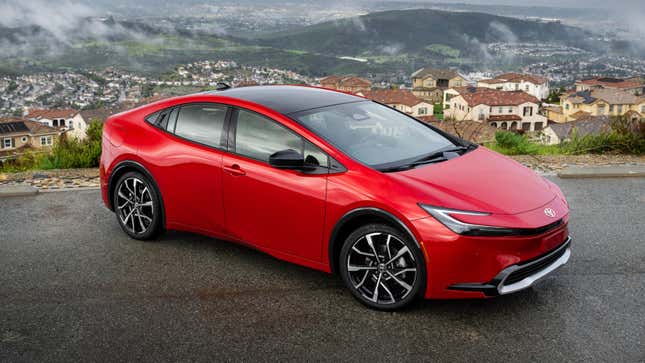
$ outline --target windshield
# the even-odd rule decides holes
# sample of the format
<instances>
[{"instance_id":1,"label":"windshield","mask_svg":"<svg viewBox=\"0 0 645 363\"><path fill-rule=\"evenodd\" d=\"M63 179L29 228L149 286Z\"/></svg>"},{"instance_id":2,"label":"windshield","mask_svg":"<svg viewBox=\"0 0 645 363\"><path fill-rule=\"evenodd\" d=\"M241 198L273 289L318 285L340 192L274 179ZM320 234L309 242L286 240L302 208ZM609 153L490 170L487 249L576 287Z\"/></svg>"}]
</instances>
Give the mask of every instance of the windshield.
<instances>
[{"instance_id":1,"label":"windshield","mask_svg":"<svg viewBox=\"0 0 645 363\"><path fill-rule=\"evenodd\" d=\"M292 115L296 120L334 145L352 158L377 169L391 167L442 149L455 146L455 144L437 132L417 121L388 107L369 101L364 101L330 106L296 113Z\"/></svg>"}]
</instances>

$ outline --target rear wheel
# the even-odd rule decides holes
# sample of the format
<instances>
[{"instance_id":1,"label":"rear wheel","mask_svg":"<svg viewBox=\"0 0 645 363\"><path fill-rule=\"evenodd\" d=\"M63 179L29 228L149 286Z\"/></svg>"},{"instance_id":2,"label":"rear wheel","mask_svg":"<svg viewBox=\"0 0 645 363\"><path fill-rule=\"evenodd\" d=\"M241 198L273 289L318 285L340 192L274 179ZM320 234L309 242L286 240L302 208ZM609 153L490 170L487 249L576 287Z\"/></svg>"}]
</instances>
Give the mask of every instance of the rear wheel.
<instances>
[{"instance_id":1,"label":"rear wheel","mask_svg":"<svg viewBox=\"0 0 645 363\"><path fill-rule=\"evenodd\" d=\"M424 261L420 250L412 240L405 234L387 225L377 224L371 224L359 228L351 234L345 241L341 251L339 265L340 272L346 285L357 299L369 307L381 310L393 310L401 308L413 301L424 291L426 274Z\"/></svg>"},{"instance_id":2,"label":"rear wheel","mask_svg":"<svg viewBox=\"0 0 645 363\"><path fill-rule=\"evenodd\" d=\"M138 172L128 172L119 179L115 188L114 197L114 209L116 213L117 219L121 227L127 234L133 238L141 240L146 240L151 239L158 235L161 230L161 209L157 192L155 188L152 184L145 176Z\"/></svg>"}]
</instances>

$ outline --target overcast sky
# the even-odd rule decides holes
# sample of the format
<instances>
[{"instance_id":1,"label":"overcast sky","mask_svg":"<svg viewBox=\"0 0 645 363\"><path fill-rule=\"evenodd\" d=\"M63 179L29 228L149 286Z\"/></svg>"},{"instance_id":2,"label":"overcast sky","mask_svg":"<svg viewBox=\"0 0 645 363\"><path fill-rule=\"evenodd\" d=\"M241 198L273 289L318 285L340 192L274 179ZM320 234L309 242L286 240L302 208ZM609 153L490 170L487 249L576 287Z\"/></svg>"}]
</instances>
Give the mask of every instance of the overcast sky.
<instances>
[{"instance_id":1,"label":"overcast sky","mask_svg":"<svg viewBox=\"0 0 645 363\"><path fill-rule=\"evenodd\" d=\"M398 0L402 1L435 2L453 3L482 4L510 5L523 6L543 6L566 7L576 7L580 8L593 7L597 7L608 8L621 11L638 10L645 12L645 0L586 0L582 1L578 0L540 0L524 1L502 0L440 0L436 1L418 0ZM645 23L645 18L643 20Z\"/></svg>"}]
</instances>

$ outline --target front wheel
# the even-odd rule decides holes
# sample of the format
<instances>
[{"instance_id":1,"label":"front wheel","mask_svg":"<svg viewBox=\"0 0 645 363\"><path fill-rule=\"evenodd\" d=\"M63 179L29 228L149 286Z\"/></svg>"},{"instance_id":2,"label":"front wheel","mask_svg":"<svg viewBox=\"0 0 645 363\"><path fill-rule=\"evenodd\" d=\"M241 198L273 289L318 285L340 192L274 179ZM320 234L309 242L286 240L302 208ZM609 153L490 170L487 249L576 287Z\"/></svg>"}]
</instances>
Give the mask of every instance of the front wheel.
<instances>
[{"instance_id":1,"label":"front wheel","mask_svg":"<svg viewBox=\"0 0 645 363\"><path fill-rule=\"evenodd\" d=\"M119 179L116 186L114 194L114 209L116 213L117 219L121 227L130 237L141 240L146 240L151 239L158 235L161 230L161 208L157 192L155 188L149 180L143 175L137 172L128 172Z\"/></svg>"},{"instance_id":2,"label":"front wheel","mask_svg":"<svg viewBox=\"0 0 645 363\"><path fill-rule=\"evenodd\" d=\"M389 226L380 224L371 224L359 228L347 237L341 250L339 267L343 280L354 296L361 302L369 307L381 310L393 310L401 308L412 302L422 293L425 286L426 271L423 257L419 248L407 235Z\"/></svg>"}]
</instances>

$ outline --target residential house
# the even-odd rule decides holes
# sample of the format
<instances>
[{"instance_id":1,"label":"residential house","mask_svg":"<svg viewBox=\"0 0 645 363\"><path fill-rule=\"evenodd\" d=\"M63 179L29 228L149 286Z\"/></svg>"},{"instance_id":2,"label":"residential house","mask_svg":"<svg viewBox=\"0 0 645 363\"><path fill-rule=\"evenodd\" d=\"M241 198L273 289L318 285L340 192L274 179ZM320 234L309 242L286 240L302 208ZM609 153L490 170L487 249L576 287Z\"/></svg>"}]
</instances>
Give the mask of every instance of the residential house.
<instances>
[{"instance_id":1,"label":"residential house","mask_svg":"<svg viewBox=\"0 0 645 363\"><path fill-rule=\"evenodd\" d=\"M579 80L575 82L575 88L576 92L598 89L610 89L623 91L637 95L643 95L645 91L645 81L639 77L635 77L626 79L606 77L596 77L594 78Z\"/></svg>"},{"instance_id":2,"label":"residential house","mask_svg":"<svg viewBox=\"0 0 645 363\"><path fill-rule=\"evenodd\" d=\"M507 91L516 91L520 90L532 95L541 100L543 100L547 98L549 94L549 84L546 78L528 74L510 73L504 73L492 79L484 79L477 82L477 86Z\"/></svg>"},{"instance_id":3,"label":"residential house","mask_svg":"<svg viewBox=\"0 0 645 363\"><path fill-rule=\"evenodd\" d=\"M566 122L589 116L622 116L629 113L632 117L642 118L645 113L645 97L637 96L630 92L616 89L600 88L594 88L569 94L562 97L562 121Z\"/></svg>"},{"instance_id":4,"label":"residential house","mask_svg":"<svg viewBox=\"0 0 645 363\"><path fill-rule=\"evenodd\" d=\"M384 89L380 90L363 91L356 94L387 105L391 107L415 117L427 116L433 114L433 104L430 103L414 95L411 91L402 89Z\"/></svg>"},{"instance_id":5,"label":"residential house","mask_svg":"<svg viewBox=\"0 0 645 363\"><path fill-rule=\"evenodd\" d=\"M66 133L67 136L77 139L85 139L88 124L78 110L68 109L42 109L40 110L30 110L26 117L28 120L39 122L50 127L53 127L61 131Z\"/></svg>"},{"instance_id":6,"label":"residential house","mask_svg":"<svg viewBox=\"0 0 645 363\"><path fill-rule=\"evenodd\" d=\"M339 76L333 75L320 79L319 81L322 87L332 89L334 89L350 93L356 93L362 91L370 90L372 85L371 81L360 77L352 76Z\"/></svg>"},{"instance_id":7,"label":"residential house","mask_svg":"<svg viewBox=\"0 0 645 363\"><path fill-rule=\"evenodd\" d=\"M412 92L418 97L432 103L441 103L443 100L443 92L447 89L457 87L467 86L467 82L465 78L458 73L457 71L449 69L436 69L428 67L417 70L411 75L412 81Z\"/></svg>"},{"instance_id":8,"label":"residential house","mask_svg":"<svg viewBox=\"0 0 645 363\"><path fill-rule=\"evenodd\" d=\"M22 151L29 148L38 149L49 149L54 145L58 137L59 133L57 129L47 126L41 123L20 118L6 118L0 120L0 159L4 159L11 158Z\"/></svg>"},{"instance_id":9,"label":"residential house","mask_svg":"<svg viewBox=\"0 0 645 363\"><path fill-rule=\"evenodd\" d=\"M570 140L574 132L579 136L584 136L610 131L610 118L607 116L589 116L577 120L565 123L550 123L542 132L542 142L549 145L558 144Z\"/></svg>"},{"instance_id":10,"label":"residential house","mask_svg":"<svg viewBox=\"0 0 645 363\"><path fill-rule=\"evenodd\" d=\"M487 123L491 126L507 130L536 131L546 126L547 120L545 116L539 114L540 101L534 96L522 91L503 91L495 89L470 87L457 87L445 91L444 98L444 116L457 121L469 120Z\"/></svg>"},{"instance_id":11,"label":"residential house","mask_svg":"<svg viewBox=\"0 0 645 363\"><path fill-rule=\"evenodd\" d=\"M562 123L565 122L564 116L563 114L563 110L561 106L547 106L549 107L544 107L544 112L548 120L554 122L558 123Z\"/></svg>"}]
</instances>

